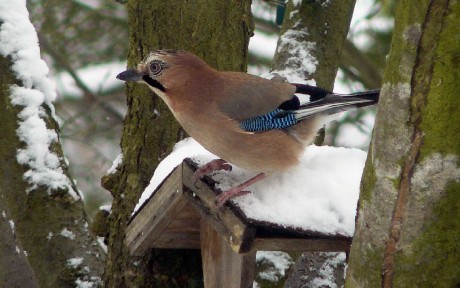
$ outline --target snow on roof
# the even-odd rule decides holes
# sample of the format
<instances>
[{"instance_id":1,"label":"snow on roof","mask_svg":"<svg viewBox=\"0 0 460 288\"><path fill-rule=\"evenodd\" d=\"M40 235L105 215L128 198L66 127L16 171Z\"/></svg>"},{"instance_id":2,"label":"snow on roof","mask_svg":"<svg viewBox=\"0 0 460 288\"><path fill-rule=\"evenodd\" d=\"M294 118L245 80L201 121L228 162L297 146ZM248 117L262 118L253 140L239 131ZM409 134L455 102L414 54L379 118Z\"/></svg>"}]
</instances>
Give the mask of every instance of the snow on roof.
<instances>
[{"instance_id":1,"label":"snow on roof","mask_svg":"<svg viewBox=\"0 0 460 288\"><path fill-rule=\"evenodd\" d=\"M288 171L275 173L248 188L253 193L230 200L239 206L248 218L259 221L266 221L280 225L327 234L338 234L346 236L352 236L354 231L355 216L361 176L365 161L366 153L357 149L340 148L324 146L312 146L308 147L302 157L300 165ZM149 199L152 194L165 177L188 156L201 165L218 157L205 150L202 146L192 139L188 138L176 144L172 153L161 162L155 172L148 187L144 191L133 213L137 211L145 201ZM231 172L217 172L213 174L212 178L221 184L216 187L223 191L256 175L257 172L247 171L234 166Z\"/></svg>"},{"instance_id":2,"label":"snow on roof","mask_svg":"<svg viewBox=\"0 0 460 288\"><path fill-rule=\"evenodd\" d=\"M54 118L54 107L52 103L56 96L53 85L48 76L49 68L41 58L37 34L29 19L25 0L18 0L14 1L0 1L0 54L12 60L11 68L22 85L10 85L10 97L12 105L24 107L19 114L19 126L16 132L19 138L26 146L22 149L18 149L17 160L20 164L28 166L29 170L24 174L24 178L30 185L29 190L33 190L39 186L46 186L49 190L66 189L73 198L78 199L77 192L73 189L71 181L63 172L61 166L61 159L49 149L50 145L59 139L54 130L48 129L44 120L47 116L43 106L48 106Z\"/></svg>"}]
</instances>

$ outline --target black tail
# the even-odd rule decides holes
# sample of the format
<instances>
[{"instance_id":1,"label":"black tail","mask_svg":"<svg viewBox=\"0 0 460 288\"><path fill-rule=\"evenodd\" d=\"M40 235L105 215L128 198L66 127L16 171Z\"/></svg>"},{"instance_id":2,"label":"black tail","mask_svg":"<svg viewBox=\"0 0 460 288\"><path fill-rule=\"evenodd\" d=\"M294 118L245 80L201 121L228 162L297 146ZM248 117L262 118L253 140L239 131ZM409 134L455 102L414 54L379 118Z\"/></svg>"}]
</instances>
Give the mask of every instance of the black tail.
<instances>
[{"instance_id":1,"label":"black tail","mask_svg":"<svg viewBox=\"0 0 460 288\"><path fill-rule=\"evenodd\" d=\"M300 106L294 111L293 111L297 120L301 120L317 114L329 115L356 108L366 107L378 103L379 99L380 90L372 90L347 94L336 94L320 88L308 85L300 84L294 84L297 88L296 93L306 94L310 95L310 102Z\"/></svg>"},{"instance_id":2,"label":"black tail","mask_svg":"<svg viewBox=\"0 0 460 288\"><path fill-rule=\"evenodd\" d=\"M379 102L380 90L381 89L373 89L375 90L370 90L361 92L357 92L348 94L338 94L336 95L341 95L343 97L349 97L369 100L369 102L360 104L357 105L358 108L364 107L377 104Z\"/></svg>"}]
</instances>

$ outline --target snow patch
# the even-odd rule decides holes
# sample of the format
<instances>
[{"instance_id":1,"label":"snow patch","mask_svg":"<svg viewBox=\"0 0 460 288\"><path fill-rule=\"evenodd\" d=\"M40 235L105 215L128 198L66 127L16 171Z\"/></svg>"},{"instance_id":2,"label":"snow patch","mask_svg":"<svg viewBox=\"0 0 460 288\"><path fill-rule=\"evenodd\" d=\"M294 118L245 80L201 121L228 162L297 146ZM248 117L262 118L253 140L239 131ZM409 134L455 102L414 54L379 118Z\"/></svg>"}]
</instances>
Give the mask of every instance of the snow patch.
<instances>
[{"instance_id":1,"label":"snow patch","mask_svg":"<svg viewBox=\"0 0 460 288\"><path fill-rule=\"evenodd\" d=\"M64 228L60 233L61 236L68 238L72 240L74 240L76 237L75 233L74 233L68 229L66 228Z\"/></svg>"},{"instance_id":2,"label":"snow patch","mask_svg":"<svg viewBox=\"0 0 460 288\"><path fill-rule=\"evenodd\" d=\"M112 204L106 204L108 205L103 205L99 207L99 210L109 212L107 213L111 213Z\"/></svg>"},{"instance_id":3,"label":"snow patch","mask_svg":"<svg viewBox=\"0 0 460 288\"><path fill-rule=\"evenodd\" d=\"M105 245L104 240L106 238L102 237L99 237L98 235L97 240L98 243L105 253L109 252L108 251L108 248L106 244Z\"/></svg>"},{"instance_id":4,"label":"snow patch","mask_svg":"<svg viewBox=\"0 0 460 288\"><path fill-rule=\"evenodd\" d=\"M123 154L121 153L117 155L117 156L113 162L112 166L107 170L107 174L112 174L116 172L117 168L122 162L123 158Z\"/></svg>"},{"instance_id":5,"label":"snow patch","mask_svg":"<svg viewBox=\"0 0 460 288\"><path fill-rule=\"evenodd\" d=\"M98 283L96 282L89 281L78 279L75 282L77 288L89 288L98 287Z\"/></svg>"},{"instance_id":6,"label":"snow patch","mask_svg":"<svg viewBox=\"0 0 460 288\"><path fill-rule=\"evenodd\" d=\"M46 64L40 57L40 50L38 44L38 38L35 30L29 19L25 0L0 1L0 10L0 54L12 60L12 70L23 86L10 85L11 103L16 106L22 106L23 110L19 114L19 127L16 132L20 140L25 143L25 148L18 149L17 160L20 164L28 166L29 170L24 174L24 178L30 185L28 191L33 190L40 186L48 187L48 191L60 189L66 190L75 199L79 199L77 193L73 188L70 179L64 174L60 165L60 160L56 154L50 151L49 146L58 140L56 132L47 128L44 118L46 117L45 107L49 108L54 118L54 107L52 103L56 96L54 86L48 77L49 70Z\"/></svg>"},{"instance_id":7,"label":"snow patch","mask_svg":"<svg viewBox=\"0 0 460 288\"><path fill-rule=\"evenodd\" d=\"M271 282L277 282L281 278L285 276L285 271L291 267L294 263L291 258L287 253L279 251L258 251L256 255L256 262L266 262L269 266L269 268L261 272L257 275L262 279L267 280Z\"/></svg>"},{"instance_id":8,"label":"snow patch","mask_svg":"<svg viewBox=\"0 0 460 288\"><path fill-rule=\"evenodd\" d=\"M325 8L326 7L330 4L331 4L331 0L320 0L320 2L321 6Z\"/></svg>"},{"instance_id":9,"label":"snow patch","mask_svg":"<svg viewBox=\"0 0 460 288\"><path fill-rule=\"evenodd\" d=\"M279 225L293 227L328 234L339 234L352 237L354 230L356 207L359 194L359 185L367 153L357 149L338 148L325 146L319 147L312 145L307 148L301 158L301 164L296 167L284 172L276 172L259 182L249 187L252 193L230 200L238 205L249 218L260 221L268 221ZM186 158L190 157L200 165L218 157L205 150L202 146L192 139L188 138L176 144L172 153L159 164L148 186L144 191L133 213L148 199L166 176ZM211 176L220 183L217 188L223 191L254 176L256 173L233 166L233 170L229 172L217 172Z\"/></svg>"},{"instance_id":10,"label":"snow patch","mask_svg":"<svg viewBox=\"0 0 460 288\"><path fill-rule=\"evenodd\" d=\"M67 265L71 267L72 268L76 268L82 264L83 262L83 257L75 257L77 258L72 258L67 260Z\"/></svg>"},{"instance_id":11,"label":"snow patch","mask_svg":"<svg viewBox=\"0 0 460 288\"><path fill-rule=\"evenodd\" d=\"M15 231L15 224L13 220L9 220L9 224L11 229L14 235Z\"/></svg>"},{"instance_id":12,"label":"snow patch","mask_svg":"<svg viewBox=\"0 0 460 288\"><path fill-rule=\"evenodd\" d=\"M294 6L298 6L301 5L303 0L291 0Z\"/></svg>"}]
</instances>

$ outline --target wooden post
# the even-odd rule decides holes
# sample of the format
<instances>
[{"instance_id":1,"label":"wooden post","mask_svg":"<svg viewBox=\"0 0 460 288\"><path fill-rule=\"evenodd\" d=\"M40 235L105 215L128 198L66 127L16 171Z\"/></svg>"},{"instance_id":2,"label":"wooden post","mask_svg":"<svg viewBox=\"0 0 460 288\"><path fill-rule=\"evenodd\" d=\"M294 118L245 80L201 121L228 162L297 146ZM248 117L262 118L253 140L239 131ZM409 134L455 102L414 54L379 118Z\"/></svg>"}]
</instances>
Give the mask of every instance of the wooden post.
<instances>
[{"instance_id":1,"label":"wooden post","mask_svg":"<svg viewBox=\"0 0 460 288\"><path fill-rule=\"evenodd\" d=\"M253 285L256 255L255 249L245 254L239 254L233 251L226 240L203 218L200 223L201 250L203 267L204 283L205 288L219 287L240 288L251 288Z\"/></svg>"}]
</instances>

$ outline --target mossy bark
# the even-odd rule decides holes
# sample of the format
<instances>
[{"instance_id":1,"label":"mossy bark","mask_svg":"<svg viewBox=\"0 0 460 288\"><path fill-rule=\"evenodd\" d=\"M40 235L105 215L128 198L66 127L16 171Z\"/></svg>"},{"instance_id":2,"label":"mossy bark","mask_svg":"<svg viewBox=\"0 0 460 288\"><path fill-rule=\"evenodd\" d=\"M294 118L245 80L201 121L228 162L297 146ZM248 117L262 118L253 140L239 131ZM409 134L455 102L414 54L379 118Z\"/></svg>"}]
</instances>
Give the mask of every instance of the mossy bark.
<instances>
[{"instance_id":1,"label":"mossy bark","mask_svg":"<svg viewBox=\"0 0 460 288\"><path fill-rule=\"evenodd\" d=\"M0 203L2 227L6 227L3 222L14 223L14 229L10 231L13 237L2 238L2 244L7 248L0 253L0 287L74 287L77 279L95 282L90 277L100 277L102 273L103 253L93 237L89 234L82 201L76 200L64 191L49 191L49 187L42 187L26 192L29 186L22 178L28 168L18 164L16 159L17 151L22 145L16 133L18 126L18 115L22 107L13 106L10 101L10 86L14 84L22 85L10 70L12 64L9 59L0 55L0 97L1 101L0 110L0 122L2 134L0 139ZM59 142L53 144L52 151L57 154L62 161L61 167L65 174L68 171ZM24 285L14 285L10 282L13 277L7 271L14 271L23 278L17 281L31 280L30 284ZM68 258L83 257L82 265L73 268L68 265ZM57 125L48 113L45 120L49 129L57 130ZM18 256L10 262L6 262L11 246L17 250ZM72 239L64 237L59 233L65 228L72 232L75 237ZM18 271L16 265L22 262L22 268ZM44 107L44 111L49 112L48 108Z\"/></svg>"},{"instance_id":2,"label":"mossy bark","mask_svg":"<svg viewBox=\"0 0 460 288\"><path fill-rule=\"evenodd\" d=\"M204 285L201 268L201 256L199 251L163 250L153 250L141 259L131 257L123 243L126 227L132 211L142 192L148 184L159 161L170 152L174 144L185 135L164 103L145 86L136 84L127 86L127 101L128 107L121 144L123 160L116 173L103 178L103 186L110 191L114 197L110 218L109 251L105 275L106 285L110 287L199 287ZM132 67L142 60L150 51L158 49L182 49L190 51L200 56L210 65L220 70L246 71L247 46L253 29L249 0L238 1L209 0L193 1L160 1L133 0L127 3L130 31L130 45L127 64Z\"/></svg>"},{"instance_id":3,"label":"mossy bark","mask_svg":"<svg viewBox=\"0 0 460 288\"><path fill-rule=\"evenodd\" d=\"M348 32L355 3L353 0L345 1L288 1L278 46L272 66L275 75L283 76L295 74L294 78L306 80L314 80L316 85L332 91L340 59L340 55ZM329 264L336 258L338 253L303 253L297 260L289 277L286 281L286 287L296 287L313 285L314 279L321 278L321 268L327 266L333 270L335 283L338 287L342 285L345 261L335 266ZM315 63L315 69L304 70L303 66L288 60L292 57L298 57L295 47L283 43L286 36L297 43L310 54L311 63ZM324 129L317 139L318 144L322 143L324 136ZM284 73L279 71L289 71Z\"/></svg>"},{"instance_id":4,"label":"mossy bark","mask_svg":"<svg viewBox=\"0 0 460 288\"><path fill-rule=\"evenodd\" d=\"M460 283L458 264L460 260L460 228L458 217L460 202L460 170L459 166L460 148L460 99L457 94L459 90L460 44L457 31L460 26L460 2L455 0L435 0L413 1L405 0L398 3L395 29L385 74L373 137L362 181L356 229L347 272L346 287L458 287Z\"/></svg>"},{"instance_id":5,"label":"mossy bark","mask_svg":"<svg viewBox=\"0 0 460 288\"><path fill-rule=\"evenodd\" d=\"M0 287L22 287L26 285L33 287L38 287L38 282L34 272L26 256L22 253L17 253L16 246L20 252L24 250L21 244L15 236L17 228L10 225L11 217L7 212L8 204L4 196L6 189L12 189L18 191L25 191L26 186L22 181L21 176L25 172L16 162L14 158L16 152L16 148L19 143L16 138L16 141L12 141L11 145L0 145L0 157L3 163L0 167L0 228L0 250L2 254L0 258ZM3 112L1 107L8 107L12 108L8 100L9 94L8 83L15 83L16 80L11 73L0 73L0 99L2 99L0 110L0 120L2 124L2 130L7 132L1 137L13 137L17 126L15 117L4 117L8 115ZM8 72L10 63L4 58L0 58L0 69Z\"/></svg>"}]
</instances>

